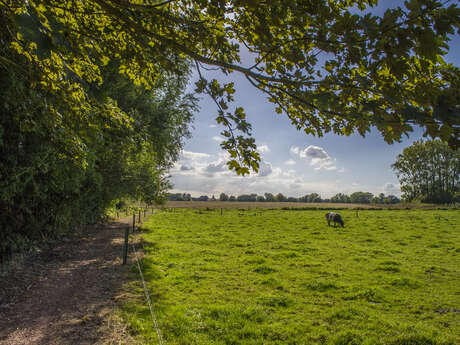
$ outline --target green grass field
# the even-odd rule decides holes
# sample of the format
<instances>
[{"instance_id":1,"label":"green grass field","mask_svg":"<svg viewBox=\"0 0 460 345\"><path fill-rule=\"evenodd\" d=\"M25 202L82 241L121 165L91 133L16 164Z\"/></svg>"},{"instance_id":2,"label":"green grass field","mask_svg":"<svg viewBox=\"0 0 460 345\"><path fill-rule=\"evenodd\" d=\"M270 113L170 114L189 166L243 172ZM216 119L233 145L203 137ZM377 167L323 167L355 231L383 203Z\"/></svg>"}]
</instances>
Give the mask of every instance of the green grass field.
<instances>
[{"instance_id":1,"label":"green grass field","mask_svg":"<svg viewBox=\"0 0 460 345\"><path fill-rule=\"evenodd\" d=\"M345 221L345 228L328 227L322 210L295 211L281 210L224 210L222 217L219 210L176 209L172 212L161 212L154 215L144 224L144 256L142 266L163 336L167 344L330 344L339 345L376 344L409 345L460 344L460 212L456 210L425 210L359 211L359 218L353 210L340 211ZM135 277L133 267L133 279L127 286L133 296L127 300L122 312L132 332L145 344L156 344L157 340L141 285Z\"/></svg>"}]
</instances>

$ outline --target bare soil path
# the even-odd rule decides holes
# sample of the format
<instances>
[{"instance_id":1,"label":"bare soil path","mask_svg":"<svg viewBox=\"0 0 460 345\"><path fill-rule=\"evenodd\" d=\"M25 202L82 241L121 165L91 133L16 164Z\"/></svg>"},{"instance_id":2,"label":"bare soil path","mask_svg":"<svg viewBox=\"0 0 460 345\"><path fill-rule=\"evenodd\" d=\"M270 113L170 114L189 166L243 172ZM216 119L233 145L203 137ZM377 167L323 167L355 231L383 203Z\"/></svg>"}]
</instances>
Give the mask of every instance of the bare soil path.
<instances>
[{"instance_id":1,"label":"bare soil path","mask_svg":"<svg viewBox=\"0 0 460 345\"><path fill-rule=\"evenodd\" d=\"M123 265L121 260L124 229L132 218L127 218L104 225L91 227L86 233L61 244L50 250L26 259L21 268L11 272L5 277L0 277L0 345L40 345L107 344L118 343L113 337L114 329L110 322L110 315L119 296L124 275L131 265ZM118 329L114 333L123 333Z\"/></svg>"}]
</instances>

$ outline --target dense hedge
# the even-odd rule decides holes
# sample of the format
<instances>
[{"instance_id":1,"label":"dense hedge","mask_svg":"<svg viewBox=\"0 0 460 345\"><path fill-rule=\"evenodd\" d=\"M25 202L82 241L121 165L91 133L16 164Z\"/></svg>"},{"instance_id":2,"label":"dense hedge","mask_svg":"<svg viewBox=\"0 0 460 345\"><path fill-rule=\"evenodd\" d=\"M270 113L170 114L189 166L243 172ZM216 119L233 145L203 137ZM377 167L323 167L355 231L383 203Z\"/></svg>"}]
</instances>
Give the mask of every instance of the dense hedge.
<instances>
[{"instance_id":1,"label":"dense hedge","mask_svg":"<svg viewBox=\"0 0 460 345\"><path fill-rule=\"evenodd\" d=\"M183 94L187 79L166 76L156 82L156 87L149 90L136 86L128 79L119 74L117 62L113 61L102 69L103 82L84 83L71 71L66 71L66 79L59 82L57 89L38 81L45 79L43 68L37 68L37 61L29 59L10 47L16 24L0 14L0 22L7 24L0 29L0 176L0 258L4 261L12 252L30 248L39 243L76 229L81 225L96 222L102 218L107 207L125 197L150 203L161 198L168 185L166 171L176 159L184 140L189 134L189 127L196 101L191 96ZM80 92L81 96L69 95L73 92Z\"/></svg>"}]
</instances>

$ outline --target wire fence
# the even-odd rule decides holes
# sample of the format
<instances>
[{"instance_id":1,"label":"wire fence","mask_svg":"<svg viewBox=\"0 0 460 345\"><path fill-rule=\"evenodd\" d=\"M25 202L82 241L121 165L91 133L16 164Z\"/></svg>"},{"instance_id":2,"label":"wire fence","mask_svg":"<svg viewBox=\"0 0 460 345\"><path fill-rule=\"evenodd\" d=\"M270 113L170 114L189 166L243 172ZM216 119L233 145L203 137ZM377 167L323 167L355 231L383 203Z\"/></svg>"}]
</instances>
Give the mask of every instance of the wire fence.
<instances>
[{"instance_id":1,"label":"wire fence","mask_svg":"<svg viewBox=\"0 0 460 345\"><path fill-rule=\"evenodd\" d=\"M152 320L158 339L159 345L164 345L165 343L160 330L156 316L147 287L144 277L136 247L134 243L131 243L132 252L134 255L144 292L148 305L150 312ZM129 238L128 234L131 227L127 227L125 230L125 236L123 250L123 264L126 264L127 260L127 255L129 244ZM133 234L135 231L136 225L140 226L141 222L141 211L139 211L139 215L136 223L136 216L137 215L133 214L132 227ZM144 210L144 220L146 216L147 210ZM152 214L155 212L152 208Z\"/></svg>"},{"instance_id":2,"label":"wire fence","mask_svg":"<svg viewBox=\"0 0 460 345\"><path fill-rule=\"evenodd\" d=\"M158 343L161 345L165 344L163 339L161 333L157 320L153 307L149 293L146 285L141 267L140 263L134 243L132 243L132 248L135 258L140 275L141 280L143 287L145 296L147 300L151 315L154 327L155 328L158 339Z\"/></svg>"}]
</instances>

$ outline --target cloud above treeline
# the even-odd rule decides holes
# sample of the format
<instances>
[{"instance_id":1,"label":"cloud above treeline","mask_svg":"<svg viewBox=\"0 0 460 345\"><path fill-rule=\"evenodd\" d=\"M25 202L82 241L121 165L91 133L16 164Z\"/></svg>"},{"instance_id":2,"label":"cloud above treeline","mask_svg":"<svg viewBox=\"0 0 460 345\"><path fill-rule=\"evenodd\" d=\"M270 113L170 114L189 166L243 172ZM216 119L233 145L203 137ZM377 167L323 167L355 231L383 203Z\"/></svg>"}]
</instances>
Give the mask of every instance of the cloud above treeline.
<instances>
[{"instance_id":1,"label":"cloud above treeline","mask_svg":"<svg viewBox=\"0 0 460 345\"><path fill-rule=\"evenodd\" d=\"M296 147L291 147L289 152L285 155L292 158L279 162L280 166L276 166L265 158L271 151L268 145L261 145L257 148L261 156L261 160L258 173L252 173L248 176L238 176L233 172L229 170L226 163L229 159L228 154L224 153L215 155L199 152L183 151L179 160L171 170L171 180L174 186L173 192L187 192L197 196L204 194L208 195L224 193L232 195L255 193L262 195L267 192L272 193L282 193L288 196L300 196L315 192L327 197L339 192L348 192L340 180L332 175L323 179L324 173L335 174L344 170L337 167L333 158L323 148L311 145L303 149ZM316 179L311 179L311 174L316 175Z\"/></svg>"},{"instance_id":2,"label":"cloud above treeline","mask_svg":"<svg viewBox=\"0 0 460 345\"><path fill-rule=\"evenodd\" d=\"M385 194L390 195L400 195L401 193L400 186L398 183L397 185L392 183L386 183L383 188Z\"/></svg>"},{"instance_id":3,"label":"cloud above treeline","mask_svg":"<svg viewBox=\"0 0 460 345\"><path fill-rule=\"evenodd\" d=\"M331 158L325 149L314 145L310 145L303 150L298 147L291 147L290 150L291 155L297 156L308 161L313 168L317 171L325 170L326 171L334 171L343 172L343 169L339 169L335 164L335 160Z\"/></svg>"}]
</instances>

